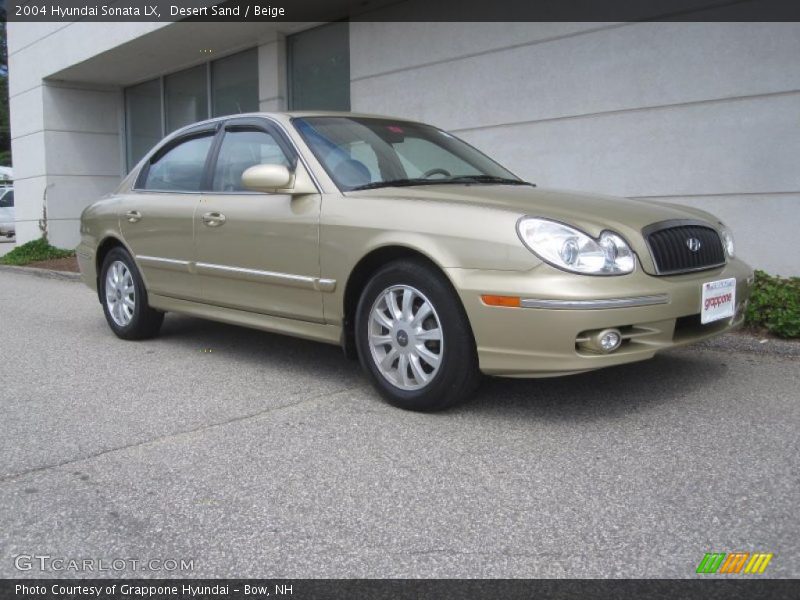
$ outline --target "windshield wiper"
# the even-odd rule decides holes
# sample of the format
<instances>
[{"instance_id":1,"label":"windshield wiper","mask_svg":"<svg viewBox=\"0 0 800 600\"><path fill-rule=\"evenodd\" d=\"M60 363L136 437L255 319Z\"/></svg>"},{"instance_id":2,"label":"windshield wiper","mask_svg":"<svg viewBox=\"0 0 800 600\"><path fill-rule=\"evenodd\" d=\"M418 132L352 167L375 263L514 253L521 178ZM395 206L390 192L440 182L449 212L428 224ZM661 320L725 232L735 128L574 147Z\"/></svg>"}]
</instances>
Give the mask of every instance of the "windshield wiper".
<instances>
[{"instance_id":1,"label":"windshield wiper","mask_svg":"<svg viewBox=\"0 0 800 600\"><path fill-rule=\"evenodd\" d=\"M358 186L351 189L350 191L355 191L373 189L385 187L398 187L420 185L427 185L441 183L449 183L449 180L442 180L440 179L434 180L422 178L404 178L392 180L378 181Z\"/></svg>"},{"instance_id":2,"label":"windshield wiper","mask_svg":"<svg viewBox=\"0 0 800 600\"><path fill-rule=\"evenodd\" d=\"M525 185L535 187L535 184L526 181L489 175L466 175L453 177L437 179L417 178L407 178L373 182L352 188L351 191L355 191L373 189L387 187L397 187L423 185L437 185L457 183L485 183L494 184Z\"/></svg>"},{"instance_id":3,"label":"windshield wiper","mask_svg":"<svg viewBox=\"0 0 800 600\"><path fill-rule=\"evenodd\" d=\"M483 174L481 175L467 175L454 177L444 180L450 183L480 183L499 184L536 186L533 183L517 179L507 178Z\"/></svg>"}]
</instances>

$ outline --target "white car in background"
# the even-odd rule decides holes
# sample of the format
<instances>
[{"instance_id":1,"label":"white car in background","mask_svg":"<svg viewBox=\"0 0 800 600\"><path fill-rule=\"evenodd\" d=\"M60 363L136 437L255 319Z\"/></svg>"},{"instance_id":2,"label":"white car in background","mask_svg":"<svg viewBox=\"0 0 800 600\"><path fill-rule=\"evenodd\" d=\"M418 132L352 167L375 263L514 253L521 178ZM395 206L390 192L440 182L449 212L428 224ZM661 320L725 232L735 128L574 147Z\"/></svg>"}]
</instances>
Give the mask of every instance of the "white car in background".
<instances>
[{"instance_id":1,"label":"white car in background","mask_svg":"<svg viewBox=\"0 0 800 600\"><path fill-rule=\"evenodd\" d=\"M14 196L14 187L8 187L6 188L0 188L0 236L11 238L15 236L15 219Z\"/></svg>"}]
</instances>

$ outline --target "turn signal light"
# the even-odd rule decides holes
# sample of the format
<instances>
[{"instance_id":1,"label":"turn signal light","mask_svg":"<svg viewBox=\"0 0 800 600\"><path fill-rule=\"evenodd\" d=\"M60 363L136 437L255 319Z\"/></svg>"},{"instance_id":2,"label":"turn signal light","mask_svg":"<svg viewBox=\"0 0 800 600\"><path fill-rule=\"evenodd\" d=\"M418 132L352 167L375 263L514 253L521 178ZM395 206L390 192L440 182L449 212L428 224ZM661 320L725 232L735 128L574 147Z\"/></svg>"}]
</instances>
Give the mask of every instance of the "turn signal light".
<instances>
[{"instance_id":1,"label":"turn signal light","mask_svg":"<svg viewBox=\"0 0 800 600\"><path fill-rule=\"evenodd\" d=\"M520 307L520 297L492 295L482 295L481 298L484 304L491 306L512 307Z\"/></svg>"}]
</instances>

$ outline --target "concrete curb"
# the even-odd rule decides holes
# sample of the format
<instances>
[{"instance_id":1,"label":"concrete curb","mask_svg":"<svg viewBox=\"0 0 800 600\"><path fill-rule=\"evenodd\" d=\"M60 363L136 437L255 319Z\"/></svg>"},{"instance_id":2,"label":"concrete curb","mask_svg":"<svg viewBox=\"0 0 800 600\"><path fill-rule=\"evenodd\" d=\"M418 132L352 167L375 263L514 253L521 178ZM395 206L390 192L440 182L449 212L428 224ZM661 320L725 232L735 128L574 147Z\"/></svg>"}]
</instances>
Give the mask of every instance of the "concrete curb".
<instances>
[{"instance_id":1,"label":"concrete curb","mask_svg":"<svg viewBox=\"0 0 800 600\"><path fill-rule=\"evenodd\" d=\"M0 265L0 271L16 272L17 273L33 275L39 277L64 280L69 281L81 281L81 274L77 273L51 270L39 268L8 265Z\"/></svg>"}]
</instances>

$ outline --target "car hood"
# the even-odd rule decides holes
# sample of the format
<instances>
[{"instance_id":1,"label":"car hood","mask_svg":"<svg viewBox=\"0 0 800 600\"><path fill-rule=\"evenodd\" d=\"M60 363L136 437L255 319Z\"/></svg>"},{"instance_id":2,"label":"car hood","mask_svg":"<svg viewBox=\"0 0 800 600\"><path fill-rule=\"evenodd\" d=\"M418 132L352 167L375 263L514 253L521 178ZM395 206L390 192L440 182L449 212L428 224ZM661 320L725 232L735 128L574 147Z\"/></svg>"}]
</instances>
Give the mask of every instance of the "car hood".
<instances>
[{"instance_id":1,"label":"car hood","mask_svg":"<svg viewBox=\"0 0 800 600\"><path fill-rule=\"evenodd\" d=\"M610 229L622 235L639 255L641 264L647 272L654 272L649 251L643 239L642 229L648 225L662 221L678 219L693 219L707 222L711 227L719 228L720 222L716 217L702 210L672 204L572 191L547 189L527 186L493 185L438 184L426 186L383 188L349 193L367 195L376 199L387 199L412 201L478 205L525 215L543 217L565 222L597 238L603 230Z\"/></svg>"}]
</instances>

